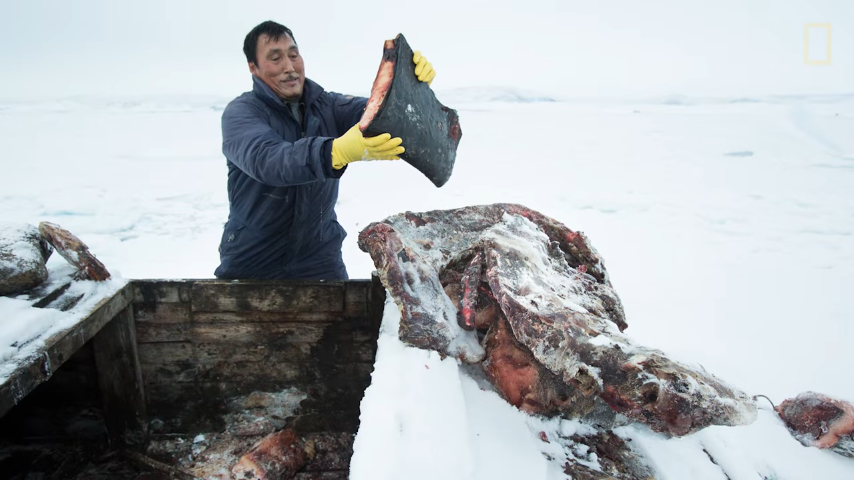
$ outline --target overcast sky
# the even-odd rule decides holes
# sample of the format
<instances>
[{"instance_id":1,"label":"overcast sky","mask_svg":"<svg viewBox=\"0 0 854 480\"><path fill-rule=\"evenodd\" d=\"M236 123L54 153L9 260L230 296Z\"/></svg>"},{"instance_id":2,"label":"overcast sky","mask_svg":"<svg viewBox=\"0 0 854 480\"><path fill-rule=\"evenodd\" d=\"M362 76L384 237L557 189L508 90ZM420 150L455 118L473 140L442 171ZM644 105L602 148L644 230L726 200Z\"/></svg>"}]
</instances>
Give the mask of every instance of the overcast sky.
<instances>
[{"instance_id":1,"label":"overcast sky","mask_svg":"<svg viewBox=\"0 0 854 480\"><path fill-rule=\"evenodd\" d=\"M854 92L854 0L778 0L654 1L442 0L414 2L382 0L336 1L207 1L5 0L0 7L0 99L58 98L77 95L132 96L161 94L234 96L251 86L242 47L243 37L254 25L270 18L291 27L305 59L307 75L329 90L360 94L368 93L379 62L383 41L401 32L432 61L438 73L434 89L474 86L504 86L564 97L587 96L817 94ZM832 23L832 65L814 66L804 64L804 24Z\"/></svg>"}]
</instances>

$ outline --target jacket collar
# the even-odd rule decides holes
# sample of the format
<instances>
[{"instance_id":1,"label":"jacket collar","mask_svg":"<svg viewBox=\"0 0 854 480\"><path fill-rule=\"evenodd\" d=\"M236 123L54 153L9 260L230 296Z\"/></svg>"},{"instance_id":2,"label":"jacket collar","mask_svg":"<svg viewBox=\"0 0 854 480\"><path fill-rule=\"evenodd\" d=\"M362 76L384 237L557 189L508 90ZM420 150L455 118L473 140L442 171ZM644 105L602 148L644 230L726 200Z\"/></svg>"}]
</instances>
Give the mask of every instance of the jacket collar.
<instances>
[{"instance_id":1,"label":"jacket collar","mask_svg":"<svg viewBox=\"0 0 854 480\"><path fill-rule=\"evenodd\" d=\"M260 99L273 108L279 110L286 110L287 108L284 102L279 98L275 94L270 87L265 84L261 79L252 74L253 84L253 93ZM306 106L310 106L320 95L324 91L322 87L306 77L304 84L303 96L301 100Z\"/></svg>"}]
</instances>

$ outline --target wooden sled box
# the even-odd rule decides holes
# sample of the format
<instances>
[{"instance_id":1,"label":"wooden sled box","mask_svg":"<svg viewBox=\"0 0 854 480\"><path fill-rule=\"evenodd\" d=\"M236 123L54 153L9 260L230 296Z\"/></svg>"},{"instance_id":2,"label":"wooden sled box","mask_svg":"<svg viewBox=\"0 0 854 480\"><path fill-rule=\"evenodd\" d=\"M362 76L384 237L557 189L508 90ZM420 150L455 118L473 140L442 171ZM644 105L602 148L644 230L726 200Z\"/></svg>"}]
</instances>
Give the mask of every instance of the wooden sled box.
<instances>
[{"instance_id":1,"label":"wooden sled box","mask_svg":"<svg viewBox=\"0 0 854 480\"><path fill-rule=\"evenodd\" d=\"M347 478L359 416L359 404L370 381L385 298L384 289L375 274L373 279L323 282L184 280L135 280L99 304L83 321L47 340L41 355L19 368L0 387L0 478L227 478L227 470L262 437L282 428L291 428L310 444L310 459L295 478Z\"/></svg>"}]
</instances>

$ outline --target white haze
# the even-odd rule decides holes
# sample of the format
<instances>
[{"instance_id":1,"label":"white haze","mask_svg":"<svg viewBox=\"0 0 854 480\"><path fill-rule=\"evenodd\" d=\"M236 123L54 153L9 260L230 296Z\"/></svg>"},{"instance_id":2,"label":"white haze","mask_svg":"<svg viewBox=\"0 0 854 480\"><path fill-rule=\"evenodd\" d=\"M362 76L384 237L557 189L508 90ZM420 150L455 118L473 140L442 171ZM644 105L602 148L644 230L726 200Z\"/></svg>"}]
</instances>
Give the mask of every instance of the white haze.
<instances>
[{"instance_id":1,"label":"white haze","mask_svg":"<svg viewBox=\"0 0 854 480\"><path fill-rule=\"evenodd\" d=\"M234 96L250 86L242 44L245 34L258 22L271 18L292 28L305 58L308 76L332 90L355 94L368 92L376 70L383 40L401 32L434 63L439 73L436 89L472 86L500 86L534 90L557 97L601 97L678 94L699 95L818 94L851 92L854 73L854 2L843 0L776 1L772 0L687 2L674 0L637 2L440 0L414 3L387 0L302 2L209 0L126 2L99 0L35 0L5 3L0 8L0 99L57 98L71 95L130 96L164 94ZM832 23L833 64L821 67L804 65L804 24Z\"/></svg>"}]
</instances>

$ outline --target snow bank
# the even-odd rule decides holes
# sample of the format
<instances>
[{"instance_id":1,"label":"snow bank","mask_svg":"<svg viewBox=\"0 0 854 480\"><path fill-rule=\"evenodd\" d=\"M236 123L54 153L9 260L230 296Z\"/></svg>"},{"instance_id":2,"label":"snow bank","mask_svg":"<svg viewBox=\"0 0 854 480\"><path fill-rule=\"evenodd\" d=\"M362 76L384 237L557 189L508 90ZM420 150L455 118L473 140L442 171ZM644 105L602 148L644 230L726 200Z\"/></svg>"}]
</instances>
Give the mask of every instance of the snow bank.
<instances>
[{"instance_id":1,"label":"snow bank","mask_svg":"<svg viewBox=\"0 0 854 480\"><path fill-rule=\"evenodd\" d=\"M526 415L503 401L486 382L479 381L477 372L451 358L441 359L437 353L406 346L396 338L401 314L389 295L385 308L372 382L361 404L360 428L355 440L350 472L351 479L466 480L565 479L564 466L571 460L597 471L600 467L597 455L584 446L568 439L575 434L591 435L597 432L595 428L575 420L545 419ZM634 424L614 429L654 472L658 480L753 480L760 479L795 480L849 480L854 477L854 461L833 453L803 446L789 434L782 421L770 410L761 410L757 421L750 425L735 427L714 426L684 437L676 438L656 433L641 424Z\"/></svg>"},{"instance_id":2,"label":"snow bank","mask_svg":"<svg viewBox=\"0 0 854 480\"><path fill-rule=\"evenodd\" d=\"M458 480L512 478L563 478L548 474L554 470L542 454L539 444L546 445L535 436L529 423L536 425L537 421L515 409L491 392L482 391L476 381L462 372L457 360L449 358L441 359L437 353L405 346L397 339L400 317L398 309L389 295L386 305L378 345L377 358L371 384L361 405L360 428L355 440L350 479L435 479Z\"/></svg>"}]
</instances>

